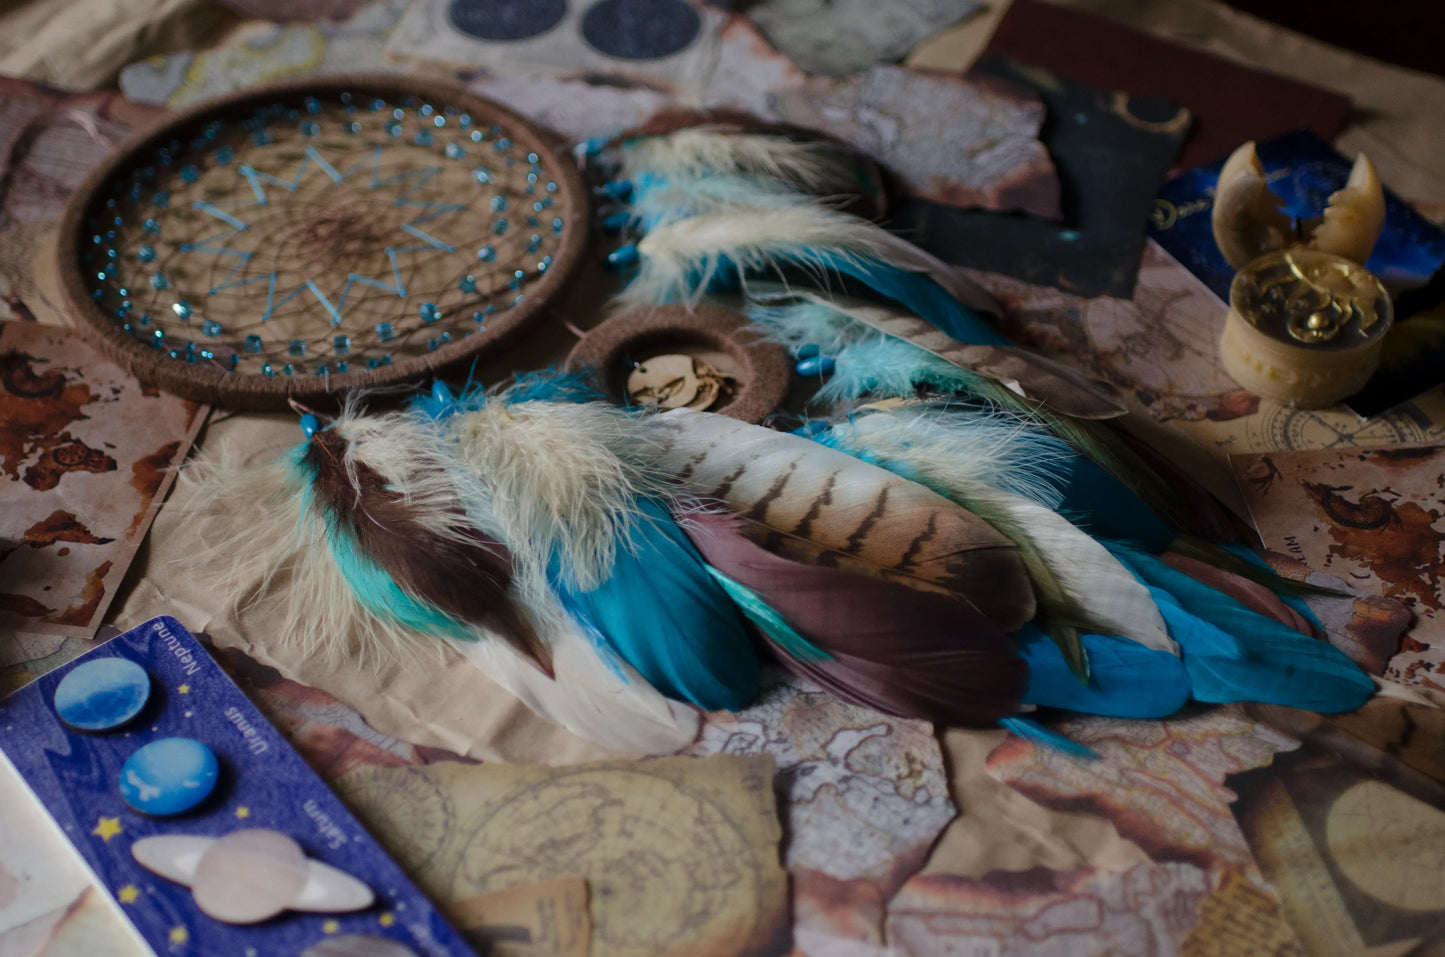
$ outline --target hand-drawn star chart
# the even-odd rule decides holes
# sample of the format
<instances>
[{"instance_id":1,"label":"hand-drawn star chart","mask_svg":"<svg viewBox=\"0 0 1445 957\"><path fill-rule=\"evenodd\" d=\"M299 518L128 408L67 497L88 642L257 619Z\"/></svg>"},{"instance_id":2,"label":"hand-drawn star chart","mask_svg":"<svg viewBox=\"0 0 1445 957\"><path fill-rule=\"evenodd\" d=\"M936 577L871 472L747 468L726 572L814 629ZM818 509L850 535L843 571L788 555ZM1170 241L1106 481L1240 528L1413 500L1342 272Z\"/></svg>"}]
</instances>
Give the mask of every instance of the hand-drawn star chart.
<instances>
[{"instance_id":1,"label":"hand-drawn star chart","mask_svg":"<svg viewBox=\"0 0 1445 957\"><path fill-rule=\"evenodd\" d=\"M72 209L62 241L62 264L72 295L115 348L147 356L135 372L164 371L160 384L183 392L190 379L224 380L225 375L275 380L267 390L283 396L357 385L356 372L370 381L399 378L387 367L403 367L419 375L511 330L538 311L579 255L586 224L578 176L523 119L461 91L391 90L375 81L315 88L295 84L201 107L163 128L102 171Z\"/></svg>"}]
</instances>

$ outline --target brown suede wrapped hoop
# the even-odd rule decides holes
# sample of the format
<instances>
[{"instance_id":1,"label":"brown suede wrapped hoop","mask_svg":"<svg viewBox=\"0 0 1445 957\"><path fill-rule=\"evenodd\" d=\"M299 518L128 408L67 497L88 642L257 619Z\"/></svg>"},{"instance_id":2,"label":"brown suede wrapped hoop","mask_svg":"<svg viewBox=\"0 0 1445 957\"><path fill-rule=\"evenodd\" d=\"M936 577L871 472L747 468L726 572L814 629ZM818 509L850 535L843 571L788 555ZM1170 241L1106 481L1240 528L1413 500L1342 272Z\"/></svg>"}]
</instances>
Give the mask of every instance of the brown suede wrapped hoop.
<instances>
[{"instance_id":1,"label":"brown suede wrapped hoop","mask_svg":"<svg viewBox=\"0 0 1445 957\"><path fill-rule=\"evenodd\" d=\"M747 328L749 320L738 312L710 304L691 306L667 305L634 309L611 317L587 333L567 357L566 368L573 372L587 367L595 370L607 395L619 404L626 401L626 380L635 363L661 354L682 353L705 359L737 382L736 392L728 403L711 410L751 423L760 423L787 395L793 363L784 347L761 340Z\"/></svg>"},{"instance_id":2,"label":"brown suede wrapped hoop","mask_svg":"<svg viewBox=\"0 0 1445 957\"><path fill-rule=\"evenodd\" d=\"M63 219L58 245L59 272L67 305L106 352L142 381L195 400L248 411L285 409L289 399L333 407L346 391L421 380L505 347L534 325L580 265L589 230L587 192L575 164L556 141L524 118L459 86L403 75L368 74L313 78L258 87L195 105L128 139L74 194Z\"/></svg>"}]
</instances>

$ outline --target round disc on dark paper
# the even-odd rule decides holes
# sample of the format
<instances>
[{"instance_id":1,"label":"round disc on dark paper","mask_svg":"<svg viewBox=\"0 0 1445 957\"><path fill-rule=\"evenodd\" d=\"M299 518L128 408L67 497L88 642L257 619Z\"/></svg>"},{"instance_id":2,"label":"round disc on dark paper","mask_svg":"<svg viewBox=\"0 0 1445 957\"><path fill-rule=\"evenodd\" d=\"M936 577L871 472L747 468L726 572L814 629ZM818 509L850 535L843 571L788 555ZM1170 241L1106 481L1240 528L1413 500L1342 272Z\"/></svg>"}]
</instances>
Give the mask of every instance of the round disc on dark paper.
<instances>
[{"instance_id":1,"label":"round disc on dark paper","mask_svg":"<svg viewBox=\"0 0 1445 957\"><path fill-rule=\"evenodd\" d=\"M685 49L699 34L702 24L698 12L682 0L599 0L584 13L580 30L584 40L600 52L620 59L639 60L660 59Z\"/></svg>"}]
</instances>

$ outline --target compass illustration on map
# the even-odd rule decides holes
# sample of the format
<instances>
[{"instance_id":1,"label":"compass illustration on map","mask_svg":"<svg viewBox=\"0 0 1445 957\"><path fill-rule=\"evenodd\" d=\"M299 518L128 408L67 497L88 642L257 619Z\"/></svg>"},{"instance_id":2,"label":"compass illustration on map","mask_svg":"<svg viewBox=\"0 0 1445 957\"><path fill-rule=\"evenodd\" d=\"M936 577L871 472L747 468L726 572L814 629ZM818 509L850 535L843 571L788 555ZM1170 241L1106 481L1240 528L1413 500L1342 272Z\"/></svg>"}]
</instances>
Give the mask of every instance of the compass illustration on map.
<instances>
[{"instance_id":1,"label":"compass illustration on map","mask_svg":"<svg viewBox=\"0 0 1445 957\"><path fill-rule=\"evenodd\" d=\"M463 90L387 77L355 77L271 86L200 105L129 143L82 187L67 212L59 248L67 298L108 350L140 378L191 398L242 408L284 408L288 397L315 399L350 387L404 381L497 346L535 321L578 262L586 233L584 192L575 169L525 119Z\"/></svg>"}]
</instances>

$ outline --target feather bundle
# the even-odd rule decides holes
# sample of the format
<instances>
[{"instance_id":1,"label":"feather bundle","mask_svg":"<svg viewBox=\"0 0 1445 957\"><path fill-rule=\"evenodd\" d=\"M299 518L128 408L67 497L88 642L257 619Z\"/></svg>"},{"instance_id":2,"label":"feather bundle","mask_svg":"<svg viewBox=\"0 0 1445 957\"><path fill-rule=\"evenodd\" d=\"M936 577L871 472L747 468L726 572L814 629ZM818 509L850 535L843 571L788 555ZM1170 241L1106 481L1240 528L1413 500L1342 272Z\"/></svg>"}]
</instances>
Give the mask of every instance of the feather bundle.
<instances>
[{"instance_id":1,"label":"feather bundle","mask_svg":"<svg viewBox=\"0 0 1445 957\"><path fill-rule=\"evenodd\" d=\"M527 573L507 547L474 521L465 503L471 496L435 426L419 416L397 414L366 416L350 407L333 423L281 458L242 466L221 455L203 455L182 474L195 488L189 507L210 533L204 559L230 587L229 602L241 610L263 602L267 612L280 611L277 632L300 644L307 654L366 663L423 658L439 637L532 709L585 738L627 753L649 754L675 751L694 737L699 717L690 707L666 700L613 652L595 646L554 600L526 586Z\"/></svg>"}]
</instances>

